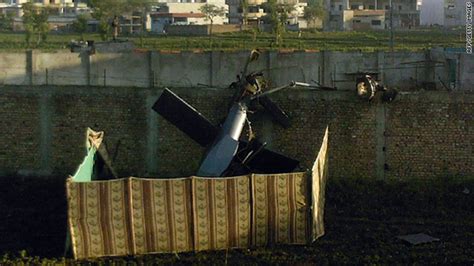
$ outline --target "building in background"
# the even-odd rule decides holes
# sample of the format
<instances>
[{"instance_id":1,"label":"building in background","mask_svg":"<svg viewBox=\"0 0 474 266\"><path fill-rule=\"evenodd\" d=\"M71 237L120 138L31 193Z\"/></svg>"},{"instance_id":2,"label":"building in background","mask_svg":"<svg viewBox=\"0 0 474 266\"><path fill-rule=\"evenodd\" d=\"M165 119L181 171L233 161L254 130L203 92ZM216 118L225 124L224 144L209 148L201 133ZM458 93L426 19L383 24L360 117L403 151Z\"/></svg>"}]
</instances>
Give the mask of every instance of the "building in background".
<instances>
[{"instance_id":1,"label":"building in background","mask_svg":"<svg viewBox=\"0 0 474 266\"><path fill-rule=\"evenodd\" d=\"M445 27L449 27L464 26L466 22L466 0L445 0L444 3L444 25Z\"/></svg>"},{"instance_id":2,"label":"building in background","mask_svg":"<svg viewBox=\"0 0 474 266\"><path fill-rule=\"evenodd\" d=\"M226 24L229 22L228 15L229 7L226 5L225 0L218 0L196 1L192 0L188 2L181 2L174 0L169 1L160 1L155 5L153 5L152 12L150 13L151 27L151 31L155 33L164 33L165 29L167 25L203 25L210 24L210 21L206 20L205 15L201 13L200 8L206 4L212 4L218 7L222 7L227 13L222 17L215 17L213 24L218 25Z\"/></svg>"},{"instance_id":3,"label":"building in background","mask_svg":"<svg viewBox=\"0 0 474 266\"><path fill-rule=\"evenodd\" d=\"M244 24L244 20L251 25L257 25L261 24L262 19L267 13L265 6L266 0L246 0L248 6L247 10L246 19L244 13L244 9L242 6L242 0L226 0L226 2L229 6L229 23L234 24ZM303 17L304 13L304 9L307 5L307 0L277 0L277 4L287 4L293 6L293 9L290 13L287 22L288 26L297 26L297 28L306 28L307 24L306 20Z\"/></svg>"},{"instance_id":4,"label":"building in background","mask_svg":"<svg viewBox=\"0 0 474 266\"><path fill-rule=\"evenodd\" d=\"M47 7L51 9L51 12L48 19L48 23L51 30L56 31L69 31L73 22L75 21L78 14L89 13L90 9L88 8L85 0L81 2L80 0L33 0L32 3L40 7ZM24 29L22 15L23 17L23 11L22 6L30 0L0 0L0 13L5 14L9 14L13 16L13 31L23 31Z\"/></svg>"},{"instance_id":5,"label":"building in background","mask_svg":"<svg viewBox=\"0 0 474 266\"><path fill-rule=\"evenodd\" d=\"M424 26L427 26L444 25L444 0L423 0L422 2L421 0L420 15L420 24Z\"/></svg>"},{"instance_id":6,"label":"building in background","mask_svg":"<svg viewBox=\"0 0 474 266\"><path fill-rule=\"evenodd\" d=\"M390 0L325 0L325 4L326 10L329 10L325 23L325 29L338 31L364 29L387 29L390 25L390 12L392 12L393 28L404 28L408 29L420 26L420 17L419 4L417 0L392 0L392 11L390 11Z\"/></svg>"}]
</instances>

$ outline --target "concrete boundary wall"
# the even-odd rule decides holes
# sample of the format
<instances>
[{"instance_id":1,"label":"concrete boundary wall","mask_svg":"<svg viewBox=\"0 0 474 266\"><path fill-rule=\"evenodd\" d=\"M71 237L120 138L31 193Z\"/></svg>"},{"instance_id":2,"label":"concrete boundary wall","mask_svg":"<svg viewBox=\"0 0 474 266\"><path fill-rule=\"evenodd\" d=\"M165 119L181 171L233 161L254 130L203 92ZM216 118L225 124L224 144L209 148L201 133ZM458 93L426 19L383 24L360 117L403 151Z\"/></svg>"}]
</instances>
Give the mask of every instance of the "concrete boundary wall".
<instances>
[{"instance_id":1,"label":"concrete boundary wall","mask_svg":"<svg viewBox=\"0 0 474 266\"><path fill-rule=\"evenodd\" d=\"M242 70L249 52L245 51L226 52L222 51L203 52L199 51L137 51L129 53L98 53L93 55L74 53L65 50L54 53L45 53L37 51L28 51L24 53L0 53L0 85L76 85L139 87L198 87L202 85L217 87L227 87ZM422 87L425 82L434 82L438 89L444 90L448 87L455 90L473 90L474 62L471 55L463 54L454 54L434 49L426 52L397 52L393 53L379 52L368 53L354 52L274 51L263 51L260 60L250 66L250 71L262 71L266 73L274 86L284 85L293 80L304 82L317 82L326 86L334 86L341 90L350 90L354 88L355 72L377 72L380 80L388 86L397 87L406 90ZM456 82L451 82L451 75L455 75Z\"/></svg>"},{"instance_id":2,"label":"concrete boundary wall","mask_svg":"<svg viewBox=\"0 0 474 266\"><path fill-rule=\"evenodd\" d=\"M355 177L389 179L433 178L446 177L474 177L474 159L472 155L474 139L474 93L434 92L402 93L391 105L378 102L369 103L359 100L353 92L335 91L325 92L303 89L280 91L271 97L291 116L293 126L286 130L273 122L269 116L261 112L251 115L252 126L257 135L268 143L269 148L300 160L303 171L311 166L325 129L329 124L329 172L331 177ZM4 129L0 141L0 176L16 175L66 176L73 173L85 155L84 134L86 127L105 131L105 140L120 175L157 176L167 177L193 175L198 167L205 150L150 109L161 92L161 88L46 86L3 86L0 95L0 126ZM219 124L225 116L227 104L234 93L227 89L203 88L197 90L192 88L173 88L176 92L215 124Z\"/></svg>"}]
</instances>

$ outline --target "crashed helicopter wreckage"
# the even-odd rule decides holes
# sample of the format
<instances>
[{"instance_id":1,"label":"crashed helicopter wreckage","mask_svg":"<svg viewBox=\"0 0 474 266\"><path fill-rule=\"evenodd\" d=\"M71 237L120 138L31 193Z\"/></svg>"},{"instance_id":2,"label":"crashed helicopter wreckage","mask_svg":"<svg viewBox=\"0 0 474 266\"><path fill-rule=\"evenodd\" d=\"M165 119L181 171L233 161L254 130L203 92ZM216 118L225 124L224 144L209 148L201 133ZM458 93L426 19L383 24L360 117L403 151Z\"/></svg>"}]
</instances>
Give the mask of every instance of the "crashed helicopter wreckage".
<instances>
[{"instance_id":1,"label":"crashed helicopter wreckage","mask_svg":"<svg viewBox=\"0 0 474 266\"><path fill-rule=\"evenodd\" d=\"M284 127L291 126L287 114L265 96L279 90L304 84L293 82L286 86L264 91L260 83L261 74L243 72L242 79L231 85L238 89L226 119L221 127L214 126L193 108L171 91L166 89L152 108L200 144L209 148L196 176L179 178L117 178L112 166L113 161L105 149L104 133L89 129L87 134L88 154L74 175L69 177L66 185L68 204L68 226L73 256L77 259L170 252L180 252L258 247L277 244L309 244L324 234L324 193L328 170L328 129L326 129L320 150L309 174L302 172L293 172L298 165L298 161L264 148L264 144L252 139L243 139L241 135L247 119L246 114L254 103L259 103L272 113L276 120ZM99 168L110 170L111 180L94 181Z\"/></svg>"},{"instance_id":2,"label":"crashed helicopter wreckage","mask_svg":"<svg viewBox=\"0 0 474 266\"><path fill-rule=\"evenodd\" d=\"M227 116L221 127L214 126L194 108L170 90L165 89L152 108L163 117L202 146L210 146L197 172L198 176L218 177L254 173L272 173L291 172L299 165L298 161L275 152L265 149L266 144L259 141L251 134L247 140L241 136L246 123L250 125L247 115L251 107L257 103L261 104L284 129L290 127L290 120L287 114L266 95L299 85L305 85L304 83L292 82L287 85L265 91L262 84L266 84L261 72L246 73L248 64L258 58L258 51L253 51L245 66L242 77L238 76L238 80L229 86L236 91Z\"/></svg>"},{"instance_id":3,"label":"crashed helicopter wreckage","mask_svg":"<svg viewBox=\"0 0 474 266\"><path fill-rule=\"evenodd\" d=\"M382 102L386 102L389 103L395 100L396 96L398 95L398 91L396 89L388 88L378 83L374 78L371 73L361 72L355 73L360 77L357 77L356 82L356 90L358 97L366 100L370 102L374 99L377 92L381 92L382 96L381 97Z\"/></svg>"}]
</instances>

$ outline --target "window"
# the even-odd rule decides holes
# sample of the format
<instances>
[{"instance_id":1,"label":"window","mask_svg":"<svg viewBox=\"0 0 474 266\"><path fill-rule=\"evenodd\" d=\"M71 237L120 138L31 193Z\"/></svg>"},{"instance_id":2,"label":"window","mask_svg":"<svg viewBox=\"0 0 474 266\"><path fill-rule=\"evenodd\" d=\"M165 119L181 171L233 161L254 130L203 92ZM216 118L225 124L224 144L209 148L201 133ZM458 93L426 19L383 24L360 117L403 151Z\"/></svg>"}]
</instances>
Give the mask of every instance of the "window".
<instances>
[{"instance_id":1,"label":"window","mask_svg":"<svg viewBox=\"0 0 474 266\"><path fill-rule=\"evenodd\" d=\"M400 4L399 6L399 10L402 10L402 6Z\"/></svg>"},{"instance_id":2,"label":"window","mask_svg":"<svg viewBox=\"0 0 474 266\"><path fill-rule=\"evenodd\" d=\"M353 23L361 23L361 20L353 20Z\"/></svg>"},{"instance_id":3,"label":"window","mask_svg":"<svg viewBox=\"0 0 474 266\"><path fill-rule=\"evenodd\" d=\"M373 20L372 19L371 24L375 26L380 26L381 24L381 20Z\"/></svg>"},{"instance_id":4,"label":"window","mask_svg":"<svg viewBox=\"0 0 474 266\"><path fill-rule=\"evenodd\" d=\"M251 13L259 13L259 7L257 6L251 6L249 7L248 8L248 12Z\"/></svg>"},{"instance_id":5,"label":"window","mask_svg":"<svg viewBox=\"0 0 474 266\"><path fill-rule=\"evenodd\" d=\"M341 11L343 6L341 5L339 5L339 10Z\"/></svg>"},{"instance_id":6,"label":"window","mask_svg":"<svg viewBox=\"0 0 474 266\"><path fill-rule=\"evenodd\" d=\"M358 10L359 9L359 5L351 5L351 10Z\"/></svg>"},{"instance_id":7,"label":"window","mask_svg":"<svg viewBox=\"0 0 474 266\"><path fill-rule=\"evenodd\" d=\"M374 10L375 8L375 6L373 5L369 5L369 9Z\"/></svg>"},{"instance_id":8,"label":"window","mask_svg":"<svg viewBox=\"0 0 474 266\"><path fill-rule=\"evenodd\" d=\"M385 8L386 10L390 10L390 6L388 5L386 5Z\"/></svg>"}]
</instances>

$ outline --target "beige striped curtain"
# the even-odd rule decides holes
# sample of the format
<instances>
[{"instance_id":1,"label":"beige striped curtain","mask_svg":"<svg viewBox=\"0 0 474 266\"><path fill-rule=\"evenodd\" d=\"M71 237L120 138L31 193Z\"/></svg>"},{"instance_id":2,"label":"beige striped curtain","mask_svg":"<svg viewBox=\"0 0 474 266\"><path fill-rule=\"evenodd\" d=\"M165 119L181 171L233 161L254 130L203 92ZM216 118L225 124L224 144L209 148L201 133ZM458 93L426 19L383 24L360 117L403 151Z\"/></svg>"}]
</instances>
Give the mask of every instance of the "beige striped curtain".
<instances>
[{"instance_id":1,"label":"beige striped curtain","mask_svg":"<svg viewBox=\"0 0 474 266\"><path fill-rule=\"evenodd\" d=\"M321 147L316 159L313 165L312 170L312 180L311 185L312 193L312 240L314 241L318 238L324 235L324 216L325 194L325 189L327 180L328 172L328 128L326 128Z\"/></svg>"},{"instance_id":2,"label":"beige striped curtain","mask_svg":"<svg viewBox=\"0 0 474 266\"><path fill-rule=\"evenodd\" d=\"M176 252L241 248L274 244L304 244L319 237L324 234L324 193L327 174L327 156L328 134L327 129L322 146L313 167L311 183L305 173L270 174L257 174L226 178L204 178L198 177L171 179L156 179L130 178L117 180L85 182L73 182L71 177L67 180L68 216L69 227L71 234L73 251L75 259L167 252Z\"/></svg>"},{"instance_id":3,"label":"beige striped curtain","mask_svg":"<svg viewBox=\"0 0 474 266\"><path fill-rule=\"evenodd\" d=\"M134 252L132 233L129 201L127 195L128 188L126 179L107 181L101 181L82 183L72 182L71 177L67 182L68 208L68 216L74 257L78 259L106 256L112 256L133 254Z\"/></svg>"},{"instance_id":4,"label":"beige striped curtain","mask_svg":"<svg viewBox=\"0 0 474 266\"><path fill-rule=\"evenodd\" d=\"M176 179L152 179L130 178L131 213L133 228L134 250L136 254L141 254L165 252L184 252L193 250L192 227L191 190L191 180L186 178Z\"/></svg>"},{"instance_id":5,"label":"beige striped curtain","mask_svg":"<svg viewBox=\"0 0 474 266\"><path fill-rule=\"evenodd\" d=\"M252 234L253 246L265 246L271 244L303 244L307 243L309 230L308 213L309 202L307 196L307 179L305 173L299 173L280 174L270 175L252 175L251 181L253 201L252 216Z\"/></svg>"},{"instance_id":6,"label":"beige striped curtain","mask_svg":"<svg viewBox=\"0 0 474 266\"><path fill-rule=\"evenodd\" d=\"M250 203L249 175L229 178L207 178L193 177L192 182L194 225L194 247L196 251L205 250L214 250L234 248L245 248L250 246L250 213L251 201Z\"/></svg>"}]
</instances>

